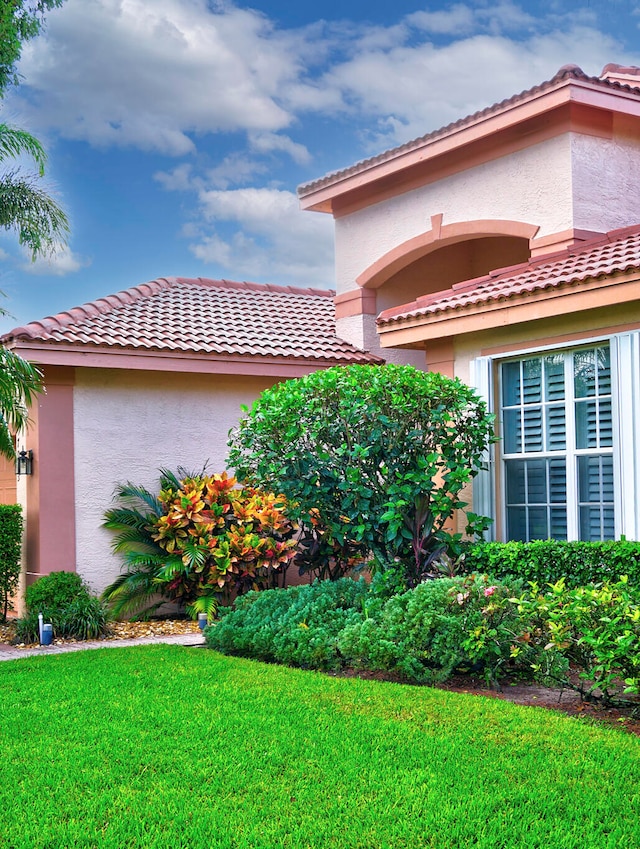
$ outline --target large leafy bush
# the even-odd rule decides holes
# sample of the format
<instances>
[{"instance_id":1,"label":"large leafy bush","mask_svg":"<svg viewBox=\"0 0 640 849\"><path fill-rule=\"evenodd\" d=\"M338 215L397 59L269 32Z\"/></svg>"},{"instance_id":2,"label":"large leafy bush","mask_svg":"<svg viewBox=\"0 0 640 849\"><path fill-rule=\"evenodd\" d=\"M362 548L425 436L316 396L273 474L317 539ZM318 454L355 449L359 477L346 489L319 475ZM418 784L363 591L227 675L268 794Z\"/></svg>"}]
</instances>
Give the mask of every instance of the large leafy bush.
<instances>
[{"instance_id":1,"label":"large leafy bush","mask_svg":"<svg viewBox=\"0 0 640 849\"><path fill-rule=\"evenodd\" d=\"M126 570L103 592L115 615L128 614L149 615L166 601L183 603L194 616L199 612L214 613L220 597L274 586L294 556L295 528L286 513L286 499L248 487L237 488L236 479L225 474L192 475L162 471L158 495L130 483L119 486L116 494L121 505L107 510L104 526L116 533L113 546L115 551L123 555Z\"/></svg>"},{"instance_id":2,"label":"large leafy bush","mask_svg":"<svg viewBox=\"0 0 640 849\"><path fill-rule=\"evenodd\" d=\"M337 577L373 554L379 564L400 563L411 586L432 574L432 563L451 537L445 526L456 510L467 508L461 493L480 468L482 454L493 437L492 418L475 392L459 380L401 365L355 365L324 370L266 389L231 435L229 461L241 480L287 495L302 530L301 551L297 560L302 572L309 570L320 577ZM484 527L486 521L468 513L468 529L471 533Z\"/></svg>"}]
</instances>

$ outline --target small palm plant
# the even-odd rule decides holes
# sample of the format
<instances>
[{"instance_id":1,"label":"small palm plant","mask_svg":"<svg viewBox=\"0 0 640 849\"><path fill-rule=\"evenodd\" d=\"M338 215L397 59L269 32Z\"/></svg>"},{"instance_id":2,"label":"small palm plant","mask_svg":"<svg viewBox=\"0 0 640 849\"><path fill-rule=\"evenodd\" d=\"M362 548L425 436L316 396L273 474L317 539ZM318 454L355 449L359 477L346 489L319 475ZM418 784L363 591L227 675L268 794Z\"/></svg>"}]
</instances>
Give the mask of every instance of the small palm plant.
<instances>
[{"instance_id":1,"label":"small palm plant","mask_svg":"<svg viewBox=\"0 0 640 849\"><path fill-rule=\"evenodd\" d=\"M115 532L113 550L124 558L124 569L114 582L105 588L102 597L107 601L114 617L148 618L167 600L159 577L164 567L181 558L168 552L154 539L155 529L163 514L163 507L158 497L145 488L129 483L117 485L115 496L121 505L106 510L103 527ZM161 469L160 484L163 490L172 485L179 486L179 481L174 473Z\"/></svg>"}]
</instances>

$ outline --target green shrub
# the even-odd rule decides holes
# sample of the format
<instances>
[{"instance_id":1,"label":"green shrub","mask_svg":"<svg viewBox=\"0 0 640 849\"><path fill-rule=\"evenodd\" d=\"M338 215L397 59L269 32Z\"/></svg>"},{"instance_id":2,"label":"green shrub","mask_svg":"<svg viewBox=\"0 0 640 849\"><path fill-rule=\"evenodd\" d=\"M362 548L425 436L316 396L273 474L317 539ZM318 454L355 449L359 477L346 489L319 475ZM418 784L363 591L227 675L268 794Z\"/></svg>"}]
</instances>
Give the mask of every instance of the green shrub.
<instances>
[{"instance_id":1,"label":"green shrub","mask_svg":"<svg viewBox=\"0 0 640 849\"><path fill-rule=\"evenodd\" d=\"M25 598L27 610L25 617L16 620L16 636L19 642L37 642L39 638L39 625L38 614L43 613L44 621L52 624L54 637L62 637L80 639L88 639L100 637L107 631L107 615L105 605L92 594L80 576L76 573L61 571L51 573L39 579L27 589Z\"/></svg>"},{"instance_id":2,"label":"green shrub","mask_svg":"<svg viewBox=\"0 0 640 849\"><path fill-rule=\"evenodd\" d=\"M432 683L444 681L456 670L472 670L483 673L488 679L494 680L507 671L532 672L523 656L516 660L512 649L522 630L522 616L509 601L517 587L501 583L490 583L486 576L442 578L427 582L389 599L377 614L366 616L363 621L350 624L339 637L339 647L347 662L357 667L391 672L409 681Z\"/></svg>"},{"instance_id":3,"label":"green shrub","mask_svg":"<svg viewBox=\"0 0 640 849\"><path fill-rule=\"evenodd\" d=\"M87 593L76 597L69 605L64 608L60 621L60 635L67 638L82 640L97 639L107 631L107 616L106 607L100 599Z\"/></svg>"},{"instance_id":4,"label":"green shrub","mask_svg":"<svg viewBox=\"0 0 640 849\"><path fill-rule=\"evenodd\" d=\"M466 546L465 561L465 571L486 573L498 579L520 578L526 581L534 581L539 585L554 584L564 577L567 587L577 587L608 580L617 580L622 574L627 575L630 583L640 587L640 542L625 541L592 542L544 540L531 542L479 543Z\"/></svg>"},{"instance_id":5,"label":"green shrub","mask_svg":"<svg viewBox=\"0 0 640 849\"><path fill-rule=\"evenodd\" d=\"M464 489L481 468L483 453L493 438L493 418L475 392L459 380L404 365L342 365L277 384L264 391L230 437L229 462L241 480L286 495L301 529L300 549L296 562L302 572L335 579L372 554L380 565L398 563L412 586L433 575L432 563L451 540L446 524L455 511L465 511ZM469 534L484 529L489 520L467 513Z\"/></svg>"},{"instance_id":6,"label":"green shrub","mask_svg":"<svg viewBox=\"0 0 640 849\"><path fill-rule=\"evenodd\" d=\"M338 669L345 666L391 672L406 680L426 683L446 680L455 669L476 669L493 680L508 670L520 669L531 674L532 651L519 650L514 656L513 648L523 628L518 610L508 599L521 589L520 585L492 584L483 576L443 578L423 583L410 590L394 594L386 573L375 577L372 585L347 579L248 595L237 601L235 609L225 615L219 623L206 630L207 645L222 652L316 669Z\"/></svg>"},{"instance_id":7,"label":"green shrub","mask_svg":"<svg viewBox=\"0 0 640 849\"><path fill-rule=\"evenodd\" d=\"M363 603L369 591L363 579L356 581L344 577L334 582L324 581L302 586L251 593L237 600L234 610L224 615L220 622L205 630L207 646L228 654L234 654L301 667L327 670L340 668L342 661L338 647L338 636L347 623L362 616Z\"/></svg>"},{"instance_id":8,"label":"green shrub","mask_svg":"<svg viewBox=\"0 0 640 849\"><path fill-rule=\"evenodd\" d=\"M375 577L371 586L347 579L246 595L237 601L235 609L205 631L207 645L222 652L315 669L333 670L347 667L392 673L402 679L419 683L440 683L457 671L474 671L494 682L506 674L516 674L578 690L584 698L612 704L625 696L640 694L640 591L624 578L616 582L569 589L562 580L542 593L535 584L525 592L522 581L498 581L485 575L433 579L403 592L395 592L388 573Z\"/></svg>"},{"instance_id":9,"label":"green shrub","mask_svg":"<svg viewBox=\"0 0 640 849\"><path fill-rule=\"evenodd\" d=\"M6 621L7 613L12 608L10 600L17 590L21 566L21 545L23 526L21 507L17 505L0 505L0 621Z\"/></svg>"},{"instance_id":10,"label":"green shrub","mask_svg":"<svg viewBox=\"0 0 640 849\"><path fill-rule=\"evenodd\" d=\"M76 572L57 571L41 577L26 589L25 599L27 610L36 614L41 612L46 617L59 616L64 609L68 605L81 594L87 590L81 578Z\"/></svg>"},{"instance_id":11,"label":"green shrub","mask_svg":"<svg viewBox=\"0 0 640 849\"><path fill-rule=\"evenodd\" d=\"M608 705L620 700L623 694L640 694L640 588L632 586L624 576L619 581L569 589L562 579L542 594L535 585L520 597L517 604L519 612L529 624L526 643L537 650L539 660L533 665L538 673L544 672L544 654L559 654L566 660L565 674L559 677L551 673L551 677L564 686L578 690L584 698L601 700ZM567 673L568 667L579 676L579 681Z\"/></svg>"},{"instance_id":12,"label":"green shrub","mask_svg":"<svg viewBox=\"0 0 640 849\"><path fill-rule=\"evenodd\" d=\"M27 612L24 617L17 619L15 623L16 642L21 643L35 643L39 641L39 621L37 613L31 613Z\"/></svg>"}]
</instances>

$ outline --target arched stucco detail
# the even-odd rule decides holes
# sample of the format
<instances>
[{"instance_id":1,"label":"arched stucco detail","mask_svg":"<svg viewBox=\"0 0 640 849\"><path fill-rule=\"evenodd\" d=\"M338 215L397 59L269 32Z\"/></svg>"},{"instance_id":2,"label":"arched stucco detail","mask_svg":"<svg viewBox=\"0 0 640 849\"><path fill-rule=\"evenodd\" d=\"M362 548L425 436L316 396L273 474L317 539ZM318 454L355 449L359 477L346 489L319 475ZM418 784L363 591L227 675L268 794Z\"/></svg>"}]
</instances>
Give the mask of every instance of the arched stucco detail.
<instances>
[{"instance_id":1,"label":"arched stucco detail","mask_svg":"<svg viewBox=\"0 0 640 849\"><path fill-rule=\"evenodd\" d=\"M530 242L539 230L538 226L516 221L502 220L480 220L454 223L446 225L441 225L441 216L432 216L432 229L410 239L388 252L373 263L355 279L361 288L373 289L378 288L397 272L429 253L451 244L485 237L508 236L525 239Z\"/></svg>"}]
</instances>

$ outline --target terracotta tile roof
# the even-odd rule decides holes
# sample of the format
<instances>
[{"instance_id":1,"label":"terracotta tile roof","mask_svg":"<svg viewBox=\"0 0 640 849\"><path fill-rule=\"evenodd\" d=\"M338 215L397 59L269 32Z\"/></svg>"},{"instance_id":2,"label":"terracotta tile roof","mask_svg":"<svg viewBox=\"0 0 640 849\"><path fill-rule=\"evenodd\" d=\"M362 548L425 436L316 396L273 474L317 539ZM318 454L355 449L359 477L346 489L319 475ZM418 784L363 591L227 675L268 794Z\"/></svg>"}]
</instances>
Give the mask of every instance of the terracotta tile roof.
<instances>
[{"instance_id":1,"label":"terracotta tile roof","mask_svg":"<svg viewBox=\"0 0 640 849\"><path fill-rule=\"evenodd\" d=\"M335 336L334 291L220 280L177 278L160 278L15 329L0 338L1 342L25 340L52 345L96 346L111 349L145 349L166 352L208 354L222 356L285 358L321 360L337 363L381 361Z\"/></svg>"},{"instance_id":2,"label":"terracotta tile roof","mask_svg":"<svg viewBox=\"0 0 640 849\"><path fill-rule=\"evenodd\" d=\"M576 246L508 268L498 269L482 277L456 284L450 289L423 296L410 303L381 312L377 322L381 326L423 316L456 311L460 312L491 302L525 297L546 289L575 286L585 281L632 271L640 271L640 225L615 230Z\"/></svg>"},{"instance_id":3,"label":"terracotta tile roof","mask_svg":"<svg viewBox=\"0 0 640 849\"><path fill-rule=\"evenodd\" d=\"M593 84L605 90L612 90L632 92L640 97L640 88L608 79L588 76L577 65L565 65L551 79L449 124L432 132L375 156L361 161L347 168L330 173L316 180L299 186L297 194L301 197L309 193L354 175L432 142L457 132L483 119L506 110L537 94L542 93L570 80L574 80ZM607 65L604 71L611 67L619 67Z\"/></svg>"}]
</instances>

